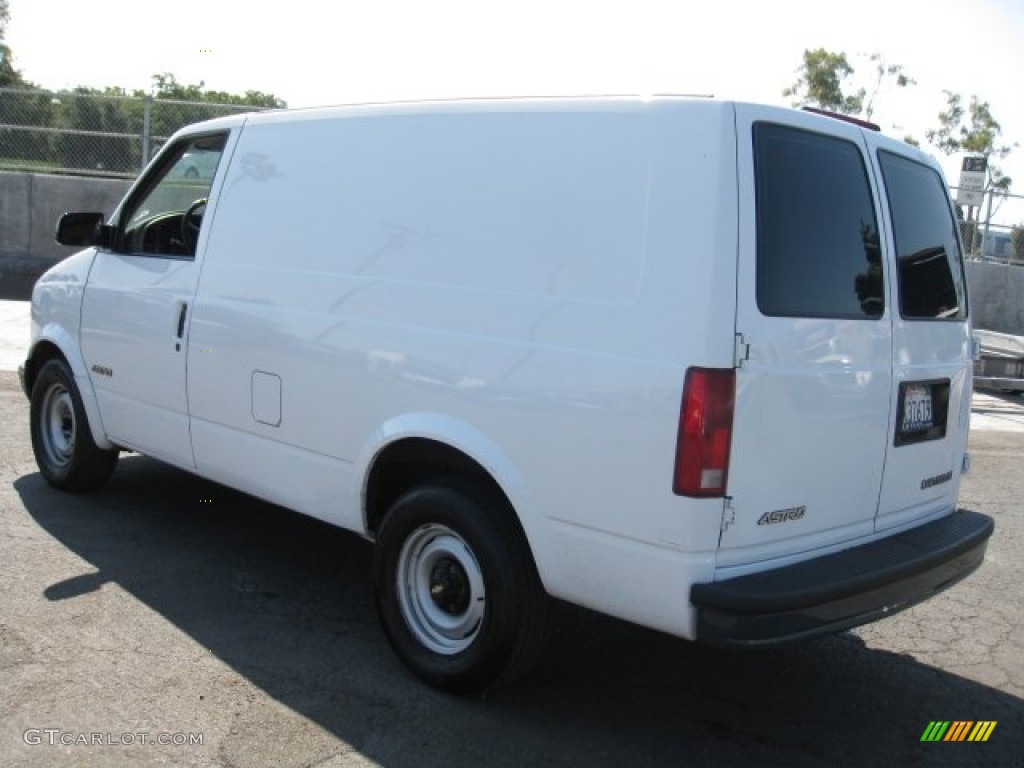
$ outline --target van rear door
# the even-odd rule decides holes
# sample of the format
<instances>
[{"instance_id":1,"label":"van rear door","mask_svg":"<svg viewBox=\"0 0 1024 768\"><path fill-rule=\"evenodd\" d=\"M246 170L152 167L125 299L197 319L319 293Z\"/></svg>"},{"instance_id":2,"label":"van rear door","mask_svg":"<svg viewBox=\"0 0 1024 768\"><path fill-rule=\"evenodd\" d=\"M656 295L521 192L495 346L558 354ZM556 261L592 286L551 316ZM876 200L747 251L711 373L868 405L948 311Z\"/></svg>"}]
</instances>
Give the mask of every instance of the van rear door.
<instances>
[{"instance_id":1,"label":"van rear door","mask_svg":"<svg viewBox=\"0 0 1024 768\"><path fill-rule=\"evenodd\" d=\"M867 148L861 128L828 118L761 107L737 105L738 168L753 170L739 174L740 224L737 309L738 363L732 452L718 566L728 567L774 559L872 534L884 469L892 387L892 314L885 287L889 279L879 237L881 210L872 186Z\"/></svg>"},{"instance_id":2,"label":"van rear door","mask_svg":"<svg viewBox=\"0 0 1024 768\"><path fill-rule=\"evenodd\" d=\"M972 359L965 280L955 218L946 184L932 162L909 148L880 136L868 136L867 140L888 205L883 207L889 251L895 254L895 279L890 281L894 347L893 424L886 443L887 453L877 524L879 530L894 528L951 510L956 502L969 425L972 382Z\"/></svg>"}]
</instances>

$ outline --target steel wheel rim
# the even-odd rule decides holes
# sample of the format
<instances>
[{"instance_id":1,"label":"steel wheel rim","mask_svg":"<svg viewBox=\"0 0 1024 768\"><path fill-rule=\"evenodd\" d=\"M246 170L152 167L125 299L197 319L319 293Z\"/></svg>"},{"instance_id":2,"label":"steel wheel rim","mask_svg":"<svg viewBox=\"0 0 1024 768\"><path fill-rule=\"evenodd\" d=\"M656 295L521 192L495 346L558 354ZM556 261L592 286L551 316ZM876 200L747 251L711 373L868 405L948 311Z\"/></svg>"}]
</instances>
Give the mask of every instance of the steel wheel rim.
<instances>
[{"instance_id":1,"label":"steel wheel rim","mask_svg":"<svg viewBox=\"0 0 1024 768\"><path fill-rule=\"evenodd\" d=\"M486 605L483 575L476 558L464 540L450 528L439 524L427 524L414 531L405 541L399 556L397 578L399 604L403 618L418 642L434 652L445 655L453 655L465 650L473 643L481 628Z\"/></svg>"},{"instance_id":2,"label":"steel wheel rim","mask_svg":"<svg viewBox=\"0 0 1024 768\"><path fill-rule=\"evenodd\" d=\"M44 452L49 463L57 467L65 467L71 460L74 453L77 426L71 393L61 384L53 384L46 393L41 410L41 435Z\"/></svg>"}]
</instances>

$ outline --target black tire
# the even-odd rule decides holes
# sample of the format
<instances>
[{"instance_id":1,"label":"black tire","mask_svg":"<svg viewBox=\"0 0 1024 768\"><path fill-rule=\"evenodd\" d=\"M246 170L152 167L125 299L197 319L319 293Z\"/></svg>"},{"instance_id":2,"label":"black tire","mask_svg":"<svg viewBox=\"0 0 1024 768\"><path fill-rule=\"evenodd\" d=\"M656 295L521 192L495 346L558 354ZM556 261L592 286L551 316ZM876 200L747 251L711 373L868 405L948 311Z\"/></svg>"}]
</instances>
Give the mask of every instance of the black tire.
<instances>
[{"instance_id":1,"label":"black tire","mask_svg":"<svg viewBox=\"0 0 1024 768\"><path fill-rule=\"evenodd\" d=\"M523 676L540 656L547 637L549 600L540 582L526 539L512 510L501 496L473 485L446 481L416 487L403 494L390 508L379 531L374 554L374 577L377 607L386 634L397 655L410 670L429 685L451 693L467 693L506 686Z\"/></svg>"},{"instance_id":2,"label":"black tire","mask_svg":"<svg viewBox=\"0 0 1024 768\"><path fill-rule=\"evenodd\" d=\"M41 474L52 486L66 491L90 490L100 487L108 480L115 468L119 453L117 449L105 450L97 447L92 437L80 394L71 371L63 360L51 359L42 366L35 380L32 390L30 410L30 428L33 451Z\"/></svg>"}]
</instances>

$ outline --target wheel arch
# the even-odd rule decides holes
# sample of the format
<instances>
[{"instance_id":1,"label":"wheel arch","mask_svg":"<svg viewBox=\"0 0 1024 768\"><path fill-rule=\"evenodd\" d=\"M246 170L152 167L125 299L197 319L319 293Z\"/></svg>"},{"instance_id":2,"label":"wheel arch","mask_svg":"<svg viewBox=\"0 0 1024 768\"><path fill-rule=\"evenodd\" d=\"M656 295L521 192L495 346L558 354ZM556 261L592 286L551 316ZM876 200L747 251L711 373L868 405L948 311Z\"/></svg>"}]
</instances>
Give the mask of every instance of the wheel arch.
<instances>
[{"instance_id":1,"label":"wheel arch","mask_svg":"<svg viewBox=\"0 0 1024 768\"><path fill-rule=\"evenodd\" d=\"M46 362L52 359L62 360L71 370L85 410L90 432L97 447L106 450L117 447L107 439L94 389L83 359L77 346L66 330L58 326L46 325L41 331L26 360L25 371L25 390L30 396L38 373Z\"/></svg>"},{"instance_id":2,"label":"wheel arch","mask_svg":"<svg viewBox=\"0 0 1024 768\"><path fill-rule=\"evenodd\" d=\"M372 449L365 452L362 492L363 526L367 537L375 538L378 528L391 504L414 485L431 479L455 476L476 482L496 494L507 503L531 551L535 564L537 560L531 532L534 528L529 511L529 497L524 480L511 458L492 440L476 428L450 417L427 414L406 416L387 425L378 432Z\"/></svg>"},{"instance_id":3,"label":"wheel arch","mask_svg":"<svg viewBox=\"0 0 1024 768\"><path fill-rule=\"evenodd\" d=\"M500 485L482 465L464 452L438 440L421 437L406 437L394 441L383 447L374 459L367 474L364 495L364 510L366 533L375 535L387 510L395 500L416 483L433 477L456 476L467 478L488 486L508 500Z\"/></svg>"}]
</instances>

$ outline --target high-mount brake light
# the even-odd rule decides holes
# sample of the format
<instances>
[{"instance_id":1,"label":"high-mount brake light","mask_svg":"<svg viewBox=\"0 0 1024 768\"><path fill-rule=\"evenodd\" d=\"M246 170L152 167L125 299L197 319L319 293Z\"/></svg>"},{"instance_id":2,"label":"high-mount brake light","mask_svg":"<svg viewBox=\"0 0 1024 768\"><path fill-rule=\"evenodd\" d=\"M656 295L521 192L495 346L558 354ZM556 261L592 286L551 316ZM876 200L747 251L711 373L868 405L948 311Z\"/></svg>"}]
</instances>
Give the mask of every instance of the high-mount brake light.
<instances>
[{"instance_id":1,"label":"high-mount brake light","mask_svg":"<svg viewBox=\"0 0 1024 768\"><path fill-rule=\"evenodd\" d=\"M877 132L882 131L879 125L869 121L843 114L812 107L802 107L803 111L805 111L843 121L870 130Z\"/></svg>"},{"instance_id":2,"label":"high-mount brake light","mask_svg":"<svg viewBox=\"0 0 1024 768\"><path fill-rule=\"evenodd\" d=\"M729 369L689 368L686 375L678 429L673 489L676 494L690 497L707 498L724 496L727 482L735 395L735 370Z\"/></svg>"}]
</instances>

